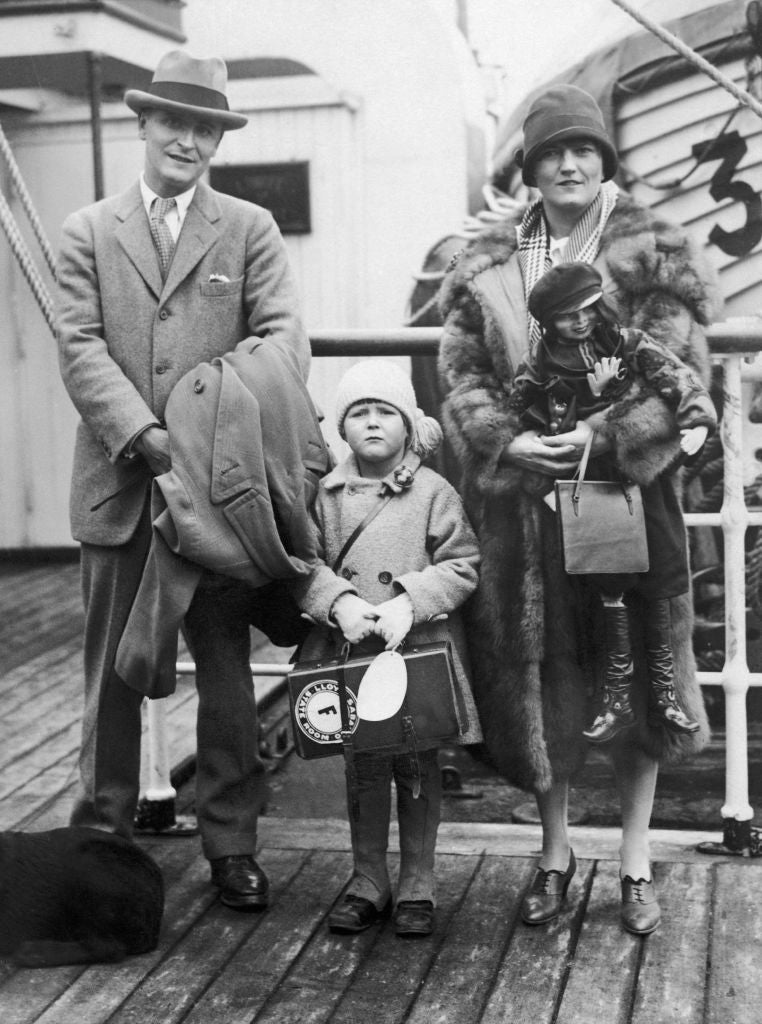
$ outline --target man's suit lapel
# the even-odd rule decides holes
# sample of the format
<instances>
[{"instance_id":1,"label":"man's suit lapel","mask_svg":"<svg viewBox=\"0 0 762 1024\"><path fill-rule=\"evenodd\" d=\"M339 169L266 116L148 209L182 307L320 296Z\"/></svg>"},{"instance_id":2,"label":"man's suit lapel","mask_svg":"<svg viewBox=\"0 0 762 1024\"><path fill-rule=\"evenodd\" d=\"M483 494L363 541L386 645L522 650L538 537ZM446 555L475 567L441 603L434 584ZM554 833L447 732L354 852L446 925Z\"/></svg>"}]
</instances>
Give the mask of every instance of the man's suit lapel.
<instances>
[{"instance_id":1,"label":"man's suit lapel","mask_svg":"<svg viewBox=\"0 0 762 1024\"><path fill-rule=\"evenodd\" d=\"M166 299L193 270L219 237L219 231L215 225L222 215L212 190L199 182L183 224L166 280L162 282L158 260L139 186L136 182L120 199L116 215L119 222L115 234L120 245L157 298L162 297Z\"/></svg>"},{"instance_id":2,"label":"man's suit lapel","mask_svg":"<svg viewBox=\"0 0 762 1024\"><path fill-rule=\"evenodd\" d=\"M215 224L220 218L221 213L213 192L203 184L199 183L186 215L177 243L164 287L164 298L171 294L194 269L203 257L219 238L219 232Z\"/></svg>"},{"instance_id":3,"label":"man's suit lapel","mask_svg":"<svg viewBox=\"0 0 762 1024\"><path fill-rule=\"evenodd\" d=\"M157 298L161 295L163 286L157 254L152 238L139 184L137 183L120 197L116 212L119 223L115 232L115 237L148 286Z\"/></svg>"}]
</instances>

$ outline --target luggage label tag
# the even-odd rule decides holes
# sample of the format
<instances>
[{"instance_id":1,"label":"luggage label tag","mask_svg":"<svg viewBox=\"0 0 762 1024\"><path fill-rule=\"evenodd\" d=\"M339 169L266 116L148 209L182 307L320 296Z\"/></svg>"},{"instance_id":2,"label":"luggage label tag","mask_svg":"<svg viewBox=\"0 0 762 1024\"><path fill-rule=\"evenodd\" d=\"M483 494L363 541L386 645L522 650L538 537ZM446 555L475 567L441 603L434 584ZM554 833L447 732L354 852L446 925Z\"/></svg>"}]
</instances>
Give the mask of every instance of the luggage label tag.
<instances>
[{"instance_id":1,"label":"luggage label tag","mask_svg":"<svg viewBox=\"0 0 762 1024\"><path fill-rule=\"evenodd\" d=\"M403 657L395 650L381 652L371 661L360 682L357 697L357 712L359 719L367 721L382 721L393 717L400 710L406 694L407 686L407 668Z\"/></svg>"}]
</instances>

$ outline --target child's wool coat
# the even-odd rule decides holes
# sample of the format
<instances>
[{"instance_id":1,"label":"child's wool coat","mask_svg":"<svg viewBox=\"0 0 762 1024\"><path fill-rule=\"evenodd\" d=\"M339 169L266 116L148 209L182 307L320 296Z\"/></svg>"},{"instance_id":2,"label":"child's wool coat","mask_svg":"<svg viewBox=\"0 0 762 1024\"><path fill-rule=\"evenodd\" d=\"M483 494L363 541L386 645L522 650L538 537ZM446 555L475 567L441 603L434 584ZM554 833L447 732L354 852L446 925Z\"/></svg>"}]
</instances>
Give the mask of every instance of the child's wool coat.
<instances>
[{"instance_id":1,"label":"child's wool coat","mask_svg":"<svg viewBox=\"0 0 762 1024\"><path fill-rule=\"evenodd\" d=\"M426 467L418 468L409 487L401 489L355 541L335 573L331 568L350 534L379 500L383 481L361 477L353 454L322 479L313 512L323 541L320 552L322 561L309 579L296 585L296 598L303 611L320 624L306 639L300 657L305 661L335 656L341 638L338 630L328 628L331 605L343 592L355 593L375 606L406 591L414 608L414 622L406 642L412 644L451 640L457 685L462 694L469 718L461 743L480 742L481 734L469 680L465 639L459 608L477 587L480 558L478 544L457 493L443 477ZM418 458L407 453L405 463L414 464Z\"/></svg>"}]
</instances>

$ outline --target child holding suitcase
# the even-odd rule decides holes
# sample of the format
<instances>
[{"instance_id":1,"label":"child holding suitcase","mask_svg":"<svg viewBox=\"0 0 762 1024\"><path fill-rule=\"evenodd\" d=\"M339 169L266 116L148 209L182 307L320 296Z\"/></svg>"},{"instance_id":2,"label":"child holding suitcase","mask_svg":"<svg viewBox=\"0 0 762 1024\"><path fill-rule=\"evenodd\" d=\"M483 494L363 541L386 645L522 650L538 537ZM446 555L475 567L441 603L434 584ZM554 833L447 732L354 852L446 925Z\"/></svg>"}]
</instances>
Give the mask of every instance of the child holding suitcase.
<instances>
[{"instance_id":1,"label":"child holding suitcase","mask_svg":"<svg viewBox=\"0 0 762 1024\"><path fill-rule=\"evenodd\" d=\"M455 682L468 720L461 722L460 743L479 742L481 733L468 679L463 629L458 610L477 586L480 559L477 542L457 493L443 477L421 464L421 459L434 452L443 438L439 424L419 411L410 378L396 363L370 359L352 366L340 381L337 394L337 427L351 449L349 456L322 480L314 511L323 559L309 579L296 588L299 605L317 623L299 655L305 661L334 655L342 637L359 653L393 650L407 637L416 644L451 640ZM421 742L415 752L359 751L354 754L356 792L349 794L354 873L341 902L329 915L329 927L334 932L355 933L369 928L392 904L392 888L386 861L391 810L391 781L395 782L400 839L400 867L394 914L394 927L399 936L423 936L433 931L435 902L434 861L441 800L441 780L436 747Z\"/></svg>"}]
</instances>

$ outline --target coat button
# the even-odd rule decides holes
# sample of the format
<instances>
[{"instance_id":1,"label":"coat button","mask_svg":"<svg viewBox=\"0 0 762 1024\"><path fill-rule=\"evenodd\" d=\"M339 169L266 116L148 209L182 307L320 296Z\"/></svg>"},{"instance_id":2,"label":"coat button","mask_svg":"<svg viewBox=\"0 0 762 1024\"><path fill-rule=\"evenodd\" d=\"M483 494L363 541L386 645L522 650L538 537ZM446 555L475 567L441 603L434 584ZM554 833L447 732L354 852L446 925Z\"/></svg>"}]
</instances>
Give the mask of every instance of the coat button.
<instances>
[{"instance_id":1,"label":"coat button","mask_svg":"<svg viewBox=\"0 0 762 1024\"><path fill-rule=\"evenodd\" d=\"M195 393L199 393L203 392L205 386L203 381L197 378L193 385L193 389Z\"/></svg>"},{"instance_id":2,"label":"coat button","mask_svg":"<svg viewBox=\"0 0 762 1024\"><path fill-rule=\"evenodd\" d=\"M160 375L165 373L169 367L165 364L157 364L155 368L155 372Z\"/></svg>"},{"instance_id":3,"label":"coat button","mask_svg":"<svg viewBox=\"0 0 762 1024\"><path fill-rule=\"evenodd\" d=\"M341 570L341 574L346 580L350 580L353 574L352 570L347 567L345 567Z\"/></svg>"},{"instance_id":4,"label":"coat button","mask_svg":"<svg viewBox=\"0 0 762 1024\"><path fill-rule=\"evenodd\" d=\"M159 314L159 318L163 320L165 320L169 317L169 313L166 309L162 309Z\"/></svg>"},{"instance_id":5,"label":"coat button","mask_svg":"<svg viewBox=\"0 0 762 1024\"><path fill-rule=\"evenodd\" d=\"M387 571L383 571L378 574L378 580L383 584L387 585L391 583L393 578L391 573Z\"/></svg>"}]
</instances>

